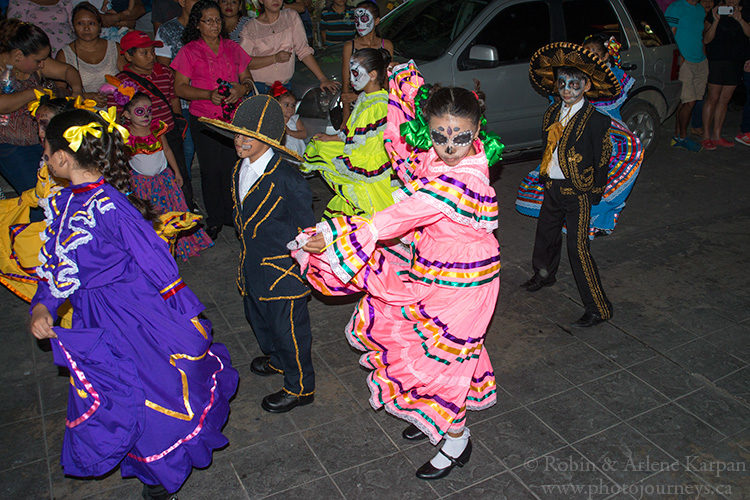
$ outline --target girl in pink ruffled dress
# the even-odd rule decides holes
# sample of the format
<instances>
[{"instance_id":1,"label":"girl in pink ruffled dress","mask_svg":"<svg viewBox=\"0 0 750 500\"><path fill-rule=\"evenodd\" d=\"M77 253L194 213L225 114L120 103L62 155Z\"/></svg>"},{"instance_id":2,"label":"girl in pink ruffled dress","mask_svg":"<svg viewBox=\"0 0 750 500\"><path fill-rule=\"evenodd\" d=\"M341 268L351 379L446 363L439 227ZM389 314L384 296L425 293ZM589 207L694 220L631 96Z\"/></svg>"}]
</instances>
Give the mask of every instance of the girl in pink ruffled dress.
<instances>
[{"instance_id":1,"label":"girl in pink ruffled dress","mask_svg":"<svg viewBox=\"0 0 750 500\"><path fill-rule=\"evenodd\" d=\"M483 93L459 88L420 88L423 82L412 62L396 67L390 79L390 100L385 141L393 165L405 186L393 193L397 203L367 218L354 216L329 219L305 230L289 245L310 285L328 296L365 292L345 330L349 344L364 352L359 363L372 370L367 380L371 393L370 402L374 409L382 408L409 423L402 436L410 441L427 437L434 444L445 441L438 453L415 472L420 479L438 479L469 460L472 448L466 421L466 410L481 410L496 403L495 374L483 343L498 295L500 266L499 245L492 232L497 226L497 204L494 190L488 182L488 148L494 161L502 151L502 144L482 131Z\"/></svg>"}]
</instances>

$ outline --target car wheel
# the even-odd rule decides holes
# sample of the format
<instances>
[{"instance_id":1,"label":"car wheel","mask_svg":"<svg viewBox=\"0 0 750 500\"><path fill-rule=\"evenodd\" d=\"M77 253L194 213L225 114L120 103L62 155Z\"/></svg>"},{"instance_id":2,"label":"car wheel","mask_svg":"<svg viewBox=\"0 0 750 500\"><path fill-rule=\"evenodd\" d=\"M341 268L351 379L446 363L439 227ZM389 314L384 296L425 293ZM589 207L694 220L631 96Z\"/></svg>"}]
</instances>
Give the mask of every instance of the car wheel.
<instances>
[{"instance_id":1,"label":"car wheel","mask_svg":"<svg viewBox=\"0 0 750 500\"><path fill-rule=\"evenodd\" d=\"M655 149L657 142L657 130L660 124L659 116L655 108L649 103L640 99L633 99L624 105L621 113L623 120L633 134L638 137L646 154L650 154Z\"/></svg>"}]
</instances>

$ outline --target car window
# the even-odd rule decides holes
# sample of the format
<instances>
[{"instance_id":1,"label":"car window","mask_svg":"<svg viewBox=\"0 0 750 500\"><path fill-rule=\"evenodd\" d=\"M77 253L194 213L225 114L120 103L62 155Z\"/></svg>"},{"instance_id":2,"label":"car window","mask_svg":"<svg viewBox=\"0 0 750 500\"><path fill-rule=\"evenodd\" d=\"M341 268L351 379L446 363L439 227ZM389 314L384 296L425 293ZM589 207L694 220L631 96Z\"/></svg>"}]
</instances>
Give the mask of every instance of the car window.
<instances>
[{"instance_id":1,"label":"car window","mask_svg":"<svg viewBox=\"0 0 750 500\"><path fill-rule=\"evenodd\" d=\"M509 64L528 62L532 54L539 48L550 42L550 22L549 7L545 1L530 1L512 5L500 11L483 27L481 31L474 39L462 57L460 63L460 69L465 70ZM488 45L496 48L498 56L498 62L489 66L479 61L472 61L468 59L468 52L473 45Z\"/></svg>"},{"instance_id":2,"label":"car window","mask_svg":"<svg viewBox=\"0 0 750 500\"><path fill-rule=\"evenodd\" d=\"M646 47L655 47L670 44L671 41L665 21L658 8L653 2L638 0L625 0L624 3L630 14L633 21L636 26L640 39Z\"/></svg>"},{"instance_id":3,"label":"car window","mask_svg":"<svg viewBox=\"0 0 750 500\"><path fill-rule=\"evenodd\" d=\"M604 34L608 37L613 35L622 45L622 50L628 49L627 41L623 34L619 19L612 7L611 3L606 0L564 0L563 5L563 10L566 32L566 41L580 44L587 36L598 33Z\"/></svg>"},{"instance_id":4,"label":"car window","mask_svg":"<svg viewBox=\"0 0 750 500\"><path fill-rule=\"evenodd\" d=\"M379 34L393 42L395 53L400 56L417 60L428 61L436 59L446 51L454 41L490 2L490 0L412 0L384 18L379 25Z\"/></svg>"}]
</instances>

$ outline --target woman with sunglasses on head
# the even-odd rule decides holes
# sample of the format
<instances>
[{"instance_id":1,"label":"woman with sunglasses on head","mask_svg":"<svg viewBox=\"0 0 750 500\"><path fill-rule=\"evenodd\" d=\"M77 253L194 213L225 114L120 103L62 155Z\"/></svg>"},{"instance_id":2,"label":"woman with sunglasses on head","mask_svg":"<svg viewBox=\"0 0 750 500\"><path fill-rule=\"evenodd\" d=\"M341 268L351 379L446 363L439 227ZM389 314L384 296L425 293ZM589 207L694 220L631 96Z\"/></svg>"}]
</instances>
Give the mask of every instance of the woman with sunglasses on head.
<instances>
[{"instance_id":1,"label":"woman with sunglasses on head","mask_svg":"<svg viewBox=\"0 0 750 500\"><path fill-rule=\"evenodd\" d=\"M252 91L253 83L249 66L251 59L238 44L226 38L220 6L212 0L200 0L192 8L188 22L183 33L183 45L170 65L175 71L175 92L177 96L190 101L190 126L200 167L202 193L207 215L206 219L207 233L212 239L216 238L223 225L233 226L233 204L231 196L231 167L236 161L236 154L232 143L211 132L205 124L199 121L200 117L229 121L234 109L245 95Z\"/></svg>"}]
</instances>

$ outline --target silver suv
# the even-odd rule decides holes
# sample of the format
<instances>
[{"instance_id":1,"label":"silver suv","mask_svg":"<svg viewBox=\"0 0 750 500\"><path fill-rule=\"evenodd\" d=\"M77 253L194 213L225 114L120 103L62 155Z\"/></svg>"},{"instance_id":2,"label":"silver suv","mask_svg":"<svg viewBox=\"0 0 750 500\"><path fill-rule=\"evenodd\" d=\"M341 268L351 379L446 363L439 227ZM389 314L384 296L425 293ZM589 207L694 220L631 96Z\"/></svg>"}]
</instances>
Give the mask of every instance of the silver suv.
<instances>
[{"instance_id":1,"label":"silver suv","mask_svg":"<svg viewBox=\"0 0 750 500\"><path fill-rule=\"evenodd\" d=\"M474 78L479 80L488 102L487 119L489 128L499 133L507 147L506 157L541 146L540 124L543 113L549 103L532 89L528 77L528 61L535 50L549 42L569 40L579 43L589 34L600 32L615 36L622 44L622 68L636 80L622 111L623 119L648 150L652 150L656 140L656 128L677 108L681 86L677 78L677 53L672 34L654 0L411 0L384 17L379 26L381 35L393 41L396 61L414 59L427 81L472 88ZM299 69L293 81L296 89L306 91L298 112L309 121L326 122L328 98L315 88L317 81L306 69ZM322 50L316 57L329 78L341 80L341 45Z\"/></svg>"}]
</instances>

